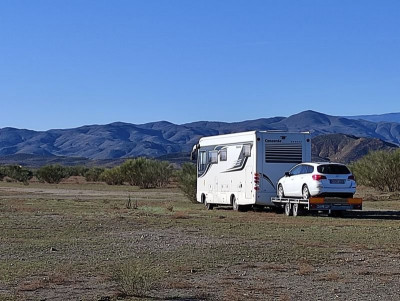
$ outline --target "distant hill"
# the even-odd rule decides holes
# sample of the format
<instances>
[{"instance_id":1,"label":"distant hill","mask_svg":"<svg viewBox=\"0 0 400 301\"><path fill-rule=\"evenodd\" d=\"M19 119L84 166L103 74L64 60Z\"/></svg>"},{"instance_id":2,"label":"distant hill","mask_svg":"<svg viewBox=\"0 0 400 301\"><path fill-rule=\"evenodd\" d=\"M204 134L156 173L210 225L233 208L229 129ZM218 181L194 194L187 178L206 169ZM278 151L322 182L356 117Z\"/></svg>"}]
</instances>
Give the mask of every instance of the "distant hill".
<instances>
[{"instance_id":1,"label":"distant hill","mask_svg":"<svg viewBox=\"0 0 400 301\"><path fill-rule=\"evenodd\" d=\"M330 134L328 135L323 135L316 137L312 140L312 148L313 160L319 160L317 159L346 163L355 161L369 153L370 151L385 150L392 150L398 148L398 146L375 138L364 138L341 134Z\"/></svg>"},{"instance_id":2,"label":"distant hill","mask_svg":"<svg viewBox=\"0 0 400 301\"><path fill-rule=\"evenodd\" d=\"M360 137L376 138L391 143L400 144L400 123L386 122L377 123L364 120L357 120L328 115L312 111L306 111L287 117L276 117L230 123L201 121L179 125L164 121L148 123L139 125L119 122L103 125L89 125L71 129L60 129L45 131L35 131L23 129L7 128L0 129L0 158L18 154L28 154L49 157L53 156L87 158L94 160L117 159L141 156L158 157L176 153L189 153L192 147L201 137L235 132L255 130L310 131L314 137L325 134L340 133Z\"/></svg>"},{"instance_id":3,"label":"distant hill","mask_svg":"<svg viewBox=\"0 0 400 301\"><path fill-rule=\"evenodd\" d=\"M400 123L400 113L390 113L386 114L383 114L367 115L349 116L345 118L354 119L360 119L375 122L377 123L382 122L393 122Z\"/></svg>"},{"instance_id":4,"label":"distant hill","mask_svg":"<svg viewBox=\"0 0 400 301\"><path fill-rule=\"evenodd\" d=\"M348 163L357 160L371 151L382 150L390 150L398 148L398 146L375 138L363 138L342 134L330 134L314 137L312 140L312 161L331 161L344 163ZM14 154L0 157L0 164L9 165L22 165L35 168L50 164L59 164L67 166L84 165L89 167L94 166L111 167L122 164L127 158L105 159L92 159L80 157L52 156L28 154ZM172 162L176 167L185 162L190 162L190 152L181 152L179 153L172 153L158 157L155 159Z\"/></svg>"}]
</instances>

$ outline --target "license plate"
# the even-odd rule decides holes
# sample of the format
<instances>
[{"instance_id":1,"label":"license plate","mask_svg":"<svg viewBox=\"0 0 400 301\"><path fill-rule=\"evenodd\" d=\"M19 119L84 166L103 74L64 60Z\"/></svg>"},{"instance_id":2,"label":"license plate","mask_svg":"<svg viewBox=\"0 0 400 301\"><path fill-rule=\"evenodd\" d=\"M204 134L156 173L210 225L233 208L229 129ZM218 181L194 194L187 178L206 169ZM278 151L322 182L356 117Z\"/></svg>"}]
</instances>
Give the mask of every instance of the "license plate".
<instances>
[{"instance_id":1,"label":"license plate","mask_svg":"<svg viewBox=\"0 0 400 301\"><path fill-rule=\"evenodd\" d=\"M344 184L345 182L345 180L343 179L331 179L330 182L332 184Z\"/></svg>"}]
</instances>

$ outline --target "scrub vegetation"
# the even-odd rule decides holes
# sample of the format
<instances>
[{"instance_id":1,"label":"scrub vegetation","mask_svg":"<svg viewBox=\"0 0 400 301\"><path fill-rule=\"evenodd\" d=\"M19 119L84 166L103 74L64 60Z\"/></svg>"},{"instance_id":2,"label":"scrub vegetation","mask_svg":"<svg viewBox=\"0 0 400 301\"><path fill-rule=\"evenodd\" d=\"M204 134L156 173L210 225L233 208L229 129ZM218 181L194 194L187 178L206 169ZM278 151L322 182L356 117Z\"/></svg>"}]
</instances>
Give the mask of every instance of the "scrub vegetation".
<instances>
[{"instance_id":1,"label":"scrub vegetation","mask_svg":"<svg viewBox=\"0 0 400 301\"><path fill-rule=\"evenodd\" d=\"M375 188L381 191L387 191L392 192L400 190L400 149L393 151L380 151L372 152L351 165L351 169L355 176L356 176L357 183Z\"/></svg>"},{"instance_id":2,"label":"scrub vegetation","mask_svg":"<svg viewBox=\"0 0 400 301\"><path fill-rule=\"evenodd\" d=\"M82 176L52 184L34 182L28 186L4 181L0 183L0 300L221 300L297 300L301 299L378 300L395 300L398 295L400 260L399 223L400 197L397 193L380 193L373 189L360 187L359 195L365 198L363 212L349 213L342 218L314 216L287 217L269 210L241 212L223 208L207 212L201 204L189 202L186 196L177 188L142 189L128 185L118 186L101 183L86 183ZM126 207L128 198L136 206Z\"/></svg>"}]
</instances>

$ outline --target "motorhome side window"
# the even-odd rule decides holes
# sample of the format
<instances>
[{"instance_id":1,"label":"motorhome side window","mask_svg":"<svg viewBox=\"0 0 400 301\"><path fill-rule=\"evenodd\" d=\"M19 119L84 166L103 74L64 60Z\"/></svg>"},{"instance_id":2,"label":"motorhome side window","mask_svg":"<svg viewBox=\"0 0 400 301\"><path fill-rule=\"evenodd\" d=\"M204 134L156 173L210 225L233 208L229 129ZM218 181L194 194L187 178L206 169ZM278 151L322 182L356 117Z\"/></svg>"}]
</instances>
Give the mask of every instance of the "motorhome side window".
<instances>
[{"instance_id":1,"label":"motorhome side window","mask_svg":"<svg viewBox=\"0 0 400 301\"><path fill-rule=\"evenodd\" d=\"M227 149L223 149L221 150L220 151L220 161L227 161Z\"/></svg>"},{"instance_id":2,"label":"motorhome side window","mask_svg":"<svg viewBox=\"0 0 400 301\"><path fill-rule=\"evenodd\" d=\"M214 151L209 151L208 162L208 163L215 164L213 163L218 163L218 151L216 150L212 150Z\"/></svg>"},{"instance_id":3,"label":"motorhome side window","mask_svg":"<svg viewBox=\"0 0 400 301\"><path fill-rule=\"evenodd\" d=\"M198 160L199 164L198 167L199 171L201 171L205 170L207 163L207 152L203 151L200 151L199 154Z\"/></svg>"},{"instance_id":4,"label":"motorhome side window","mask_svg":"<svg viewBox=\"0 0 400 301\"><path fill-rule=\"evenodd\" d=\"M250 144L247 144L243 145L243 153L244 157L250 157L251 155L251 146Z\"/></svg>"}]
</instances>

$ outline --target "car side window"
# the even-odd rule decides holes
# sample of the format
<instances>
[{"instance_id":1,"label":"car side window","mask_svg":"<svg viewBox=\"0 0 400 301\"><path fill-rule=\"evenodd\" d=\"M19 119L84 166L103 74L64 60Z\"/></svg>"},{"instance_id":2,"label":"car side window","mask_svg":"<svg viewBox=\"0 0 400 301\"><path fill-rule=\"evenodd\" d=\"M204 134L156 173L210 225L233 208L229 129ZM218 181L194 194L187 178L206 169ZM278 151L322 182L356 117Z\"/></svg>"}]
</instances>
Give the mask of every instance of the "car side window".
<instances>
[{"instance_id":1,"label":"car side window","mask_svg":"<svg viewBox=\"0 0 400 301\"><path fill-rule=\"evenodd\" d=\"M300 174L303 167L303 165L300 165L296 167L291 170L290 174L292 175L296 175Z\"/></svg>"},{"instance_id":2,"label":"car side window","mask_svg":"<svg viewBox=\"0 0 400 301\"><path fill-rule=\"evenodd\" d=\"M303 165L301 169L300 174L306 174L308 169L308 166L307 165Z\"/></svg>"},{"instance_id":3,"label":"car side window","mask_svg":"<svg viewBox=\"0 0 400 301\"><path fill-rule=\"evenodd\" d=\"M314 168L313 166L308 165L304 165L301 173L304 174L309 174L313 172Z\"/></svg>"}]
</instances>

